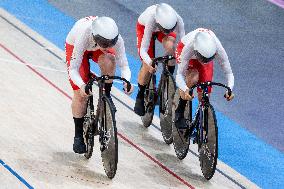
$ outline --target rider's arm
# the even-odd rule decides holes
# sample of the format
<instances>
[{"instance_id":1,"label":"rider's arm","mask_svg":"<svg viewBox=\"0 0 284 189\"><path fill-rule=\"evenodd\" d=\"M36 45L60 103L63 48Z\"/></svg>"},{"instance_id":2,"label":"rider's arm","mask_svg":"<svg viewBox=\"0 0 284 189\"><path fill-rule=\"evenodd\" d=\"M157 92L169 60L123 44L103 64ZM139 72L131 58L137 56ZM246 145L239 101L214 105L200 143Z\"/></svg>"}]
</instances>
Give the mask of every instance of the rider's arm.
<instances>
[{"instance_id":1,"label":"rider's arm","mask_svg":"<svg viewBox=\"0 0 284 189\"><path fill-rule=\"evenodd\" d=\"M185 34L184 24L183 20L180 15L177 14L177 20L178 18L177 23L177 25L179 37L181 39Z\"/></svg>"},{"instance_id":2,"label":"rider's arm","mask_svg":"<svg viewBox=\"0 0 284 189\"><path fill-rule=\"evenodd\" d=\"M183 48L180 55L180 59L181 63L179 64L178 65L176 78L176 82L178 87L179 88L183 91L185 92L188 88L185 81L184 74L186 73L183 73L187 70L188 64L188 63L190 59L193 55L193 47L192 43L187 43Z\"/></svg>"},{"instance_id":3,"label":"rider's arm","mask_svg":"<svg viewBox=\"0 0 284 189\"><path fill-rule=\"evenodd\" d=\"M140 55L144 62L149 65L152 61L149 55L148 54L148 49L150 45L150 42L152 38L152 32L153 32L155 28L155 24L154 18L152 19L148 19L148 20L145 25L144 35L143 36L140 49Z\"/></svg>"},{"instance_id":4,"label":"rider's arm","mask_svg":"<svg viewBox=\"0 0 284 189\"><path fill-rule=\"evenodd\" d=\"M77 36L79 37L75 40L74 47L70 63L70 68L69 72L71 80L75 83L74 84L80 87L84 84L85 84L80 75L79 70L80 67L82 62L83 57L87 43L87 37L85 34L81 34L83 35Z\"/></svg>"},{"instance_id":5,"label":"rider's arm","mask_svg":"<svg viewBox=\"0 0 284 189\"><path fill-rule=\"evenodd\" d=\"M118 40L115 46L114 47L116 51L116 61L120 68L121 72L121 77L126 79L126 80L130 81L131 77L131 72L128 63L125 51L124 41L121 36L122 35L119 35Z\"/></svg>"},{"instance_id":6,"label":"rider's arm","mask_svg":"<svg viewBox=\"0 0 284 189\"><path fill-rule=\"evenodd\" d=\"M234 77L229 60L226 52L218 38L214 35L215 36L215 40L217 45L217 51L216 58L219 63L220 64L223 71L224 71L227 82L228 88L229 86L232 90L234 86Z\"/></svg>"}]
</instances>

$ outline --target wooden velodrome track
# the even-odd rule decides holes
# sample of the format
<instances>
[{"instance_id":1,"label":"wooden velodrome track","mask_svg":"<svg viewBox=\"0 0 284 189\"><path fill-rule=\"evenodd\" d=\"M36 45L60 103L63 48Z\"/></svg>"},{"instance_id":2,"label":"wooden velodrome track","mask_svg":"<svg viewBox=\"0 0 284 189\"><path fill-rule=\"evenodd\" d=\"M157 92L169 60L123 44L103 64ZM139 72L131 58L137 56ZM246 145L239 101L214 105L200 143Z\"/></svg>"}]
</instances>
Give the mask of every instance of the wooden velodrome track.
<instances>
[{"instance_id":1,"label":"wooden velodrome track","mask_svg":"<svg viewBox=\"0 0 284 189\"><path fill-rule=\"evenodd\" d=\"M116 176L113 180L109 180L105 175L101 161L98 144L95 148L93 156L89 161L82 156L72 152L73 135L74 131L70 105L71 103L72 91L69 85L64 61L64 53L38 34L20 22L2 9L0 9L0 85L0 118L1 122L0 131L0 188L141 188L258 188L256 185L220 161L217 166L218 170L209 182L204 179L200 170L198 158L191 153L182 161L177 160L172 146L166 145L163 141L160 132L152 128L145 129L141 124L140 118L130 109L125 104L133 108L134 101L117 89L113 89L114 101L118 110L116 114L117 125L119 133L119 155L118 170ZM154 123L159 126L159 119L155 116ZM195 147L191 146L191 151L196 152Z\"/></svg>"}]
</instances>

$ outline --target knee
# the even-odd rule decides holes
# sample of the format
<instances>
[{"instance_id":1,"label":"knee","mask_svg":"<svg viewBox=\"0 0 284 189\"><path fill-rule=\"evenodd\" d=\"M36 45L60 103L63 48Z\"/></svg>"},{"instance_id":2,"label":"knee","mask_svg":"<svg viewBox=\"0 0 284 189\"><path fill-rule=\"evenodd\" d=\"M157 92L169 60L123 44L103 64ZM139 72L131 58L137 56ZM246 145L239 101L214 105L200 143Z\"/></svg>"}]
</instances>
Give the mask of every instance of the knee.
<instances>
[{"instance_id":1,"label":"knee","mask_svg":"<svg viewBox=\"0 0 284 189\"><path fill-rule=\"evenodd\" d=\"M98 61L99 64L110 65L115 64L115 56L109 53L105 54L103 54L99 56Z\"/></svg>"},{"instance_id":2,"label":"knee","mask_svg":"<svg viewBox=\"0 0 284 189\"><path fill-rule=\"evenodd\" d=\"M88 97L85 97L81 96L80 91L81 90L76 90L75 92L74 90L74 95L72 99L72 107L77 105L79 104L83 104L87 103Z\"/></svg>"},{"instance_id":3,"label":"knee","mask_svg":"<svg viewBox=\"0 0 284 189\"><path fill-rule=\"evenodd\" d=\"M138 77L138 83L142 85L146 84L148 79L149 79L151 74L150 75L149 69L147 64L146 66L146 62L145 64L143 61L142 66L139 72Z\"/></svg>"},{"instance_id":4,"label":"knee","mask_svg":"<svg viewBox=\"0 0 284 189\"><path fill-rule=\"evenodd\" d=\"M198 82L199 78L199 74L195 74L192 78L192 82L195 84Z\"/></svg>"},{"instance_id":5,"label":"knee","mask_svg":"<svg viewBox=\"0 0 284 189\"><path fill-rule=\"evenodd\" d=\"M106 64L113 66L115 65L115 56L109 53L107 54L105 54L104 59Z\"/></svg>"},{"instance_id":6,"label":"knee","mask_svg":"<svg viewBox=\"0 0 284 189\"><path fill-rule=\"evenodd\" d=\"M198 83L199 79L199 74L197 70L191 70L190 73L189 72L186 76L186 83L188 87L190 87L195 84Z\"/></svg>"},{"instance_id":7,"label":"knee","mask_svg":"<svg viewBox=\"0 0 284 189\"><path fill-rule=\"evenodd\" d=\"M166 54L173 55L174 53L175 39L173 38L168 38L164 40L163 43L164 48L166 52Z\"/></svg>"},{"instance_id":8,"label":"knee","mask_svg":"<svg viewBox=\"0 0 284 189\"><path fill-rule=\"evenodd\" d=\"M98 60L99 65L102 73L102 74L106 75L104 74L112 75L114 74L116 65L115 64L115 59L114 55L110 54L104 54L100 56Z\"/></svg>"}]
</instances>

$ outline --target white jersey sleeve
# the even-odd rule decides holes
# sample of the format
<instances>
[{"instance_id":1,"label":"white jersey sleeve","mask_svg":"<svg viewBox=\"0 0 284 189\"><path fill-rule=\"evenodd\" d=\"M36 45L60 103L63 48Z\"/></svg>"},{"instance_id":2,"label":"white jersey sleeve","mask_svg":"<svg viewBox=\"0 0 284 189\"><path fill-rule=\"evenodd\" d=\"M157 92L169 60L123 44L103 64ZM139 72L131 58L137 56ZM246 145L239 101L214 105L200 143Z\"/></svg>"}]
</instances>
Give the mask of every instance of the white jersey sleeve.
<instances>
[{"instance_id":1,"label":"white jersey sleeve","mask_svg":"<svg viewBox=\"0 0 284 189\"><path fill-rule=\"evenodd\" d=\"M185 81L185 71L186 71L188 67L188 63L190 59L193 55L193 44L190 40L183 48L180 57L181 63L179 64L178 65L176 78L176 82L178 87L179 88L183 91L185 92L188 88Z\"/></svg>"},{"instance_id":2,"label":"white jersey sleeve","mask_svg":"<svg viewBox=\"0 0 284 189\"><path fill-rule=\"evenodd\" d=\"M74 47L70 63L70 69L69 71L71 80L75 83L74 84L80 87L84 84L84 82L81 77L79 71L79 69L81 65L85 50L88 45L88 36L87 32L82 32L84 33L80 33L74 43Z\"/></svg>"},{"instance_id":3,"label":"white jersey sleeve","mask_svg":"<svg viewBox=\"0 0 284 189\"><path fill-rule=\"evenodd\" d=\"M180 15L177 14L177 25L179 37L181 40L182 36L183 38L185 34L184 24L183 20L180 16Z\"/></svg>"},{"instance_id":4,"label":"white jersey sleeve","mask_svg":"<svg viewBox=\"0 0 284 189\"><path fill-rule=\"evenodd\" d=\"M234 77L229 60L226 52L218 38L217 38L215 34L213 34L217 45L217 50L216 59L220 65L222 69L225 74L225 75L227 82L228 88L229 86L232 90L234 86Z\"/></svg>"},{"instance_id":5,"label":"white jersey sleeve","mask_svg":"<svg viewBox=\"0 0 284 189\"><path fill-rule=\"evenodd\" d=\"M125 51L124 41L120 34L118 40L114 48L116 52L116 61L119 67L120 67L121 73L121 77L126 79L126 80L130 81L131 77L131 72L129 67L128 62Z\"/></svg>"},{"instance_id":6,"label":"white jersey sleeve","mask_svg":"<svg viewBox=\"0 0 284 189\"><path fill-rule=\"evenodd\" d=\"M140 55L144 62L149 65L152 61L150 57L147 52L150 45L151 37L152 39L152 34L155 29L155 21L153 17L151 18L153 19L148 19L145 25L144 35L143 36L140 49Z\"/></svg>"}]
</instances>

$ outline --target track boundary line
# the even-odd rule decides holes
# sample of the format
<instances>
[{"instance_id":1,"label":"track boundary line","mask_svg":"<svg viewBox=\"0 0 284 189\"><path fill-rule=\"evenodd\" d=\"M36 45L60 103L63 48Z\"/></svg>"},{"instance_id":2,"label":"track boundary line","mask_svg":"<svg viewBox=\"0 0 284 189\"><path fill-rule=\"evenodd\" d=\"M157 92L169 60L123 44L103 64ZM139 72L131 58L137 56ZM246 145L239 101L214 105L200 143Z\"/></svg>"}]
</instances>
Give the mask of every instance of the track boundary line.
<instances>
[{"instance_id":1,"label":"track boundary line","mask_svg":"<svg viewBox=\"0 0 284 189\"><path fill-rule=\"evenodd\" d=\"M142 148L135 144L130 140L126 137L120 133L118 133L118 136L136 149L149 159L156 164L161 168L167 172L178 180L189 188L192 189L196 189L192 185L180 177L172 171L159 161L143 150ZM63 94L63 95L71 100L73 99L66 93L66 92L61 89L46 77L39 72L15 54L1 43L0 42L0 47L3 49L15 58L24 64L32 71L37 75L40 77L54 88L59 92Z\"/></svg>"},{"instance_id":2,"label":"track boundary line","mask_svg":"<svg viewBox=\"0 0 284 189\"><path fill-rule=\"evenodd\" d=\"M4 16L0 15L1 18L3 19L18 30L28 37L37 44L38 44L42 47L46 47L43 44L36 39L34 38L26 32L24 31L19 27L11 22L6 18ZM245 186L236 180L226 173L221 170L217 168L216 171L218 172L232 182L241 188L246 188ZM112 94L110 95L122 104L127 108L130 110L134 111L132 107L125 103L117 97ZM61 57L50 50L51 49L43 48L59 60L63 60ZM161 131L161 130L158 125L152 124L152 127L159 131ZM194 152L190 150L189 152L195 156L198 157L198 155L194 153ZM37 72L36 70L30 66L26 65L29 67L31 67L32 70L35 70L35 72ZM42 75L38 72L41 78ZM66 96L71 99L73 99L69 96ZM250 181L247 177L246 179ZM63 90L62 93L65 93ZM57 88L60 90L62 89ZM51 82L50 84L52 85ZM60 50L62 50L61 48ZM253 184L255 184L254 182Z\"/></svg>"},{"instance_id":3,"label":"track boundary line","mask_svg":"<svg viewBox=\"0 0 284 189\"><path fill-rule=\"evenodd\" d=\"M0 164L6 169L13 175L28 188L30 189L34 189L26 180L17 173L8 165L3 161L0 159Z\"/></svg>"}]
</instances>

